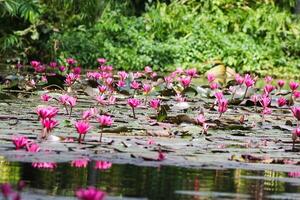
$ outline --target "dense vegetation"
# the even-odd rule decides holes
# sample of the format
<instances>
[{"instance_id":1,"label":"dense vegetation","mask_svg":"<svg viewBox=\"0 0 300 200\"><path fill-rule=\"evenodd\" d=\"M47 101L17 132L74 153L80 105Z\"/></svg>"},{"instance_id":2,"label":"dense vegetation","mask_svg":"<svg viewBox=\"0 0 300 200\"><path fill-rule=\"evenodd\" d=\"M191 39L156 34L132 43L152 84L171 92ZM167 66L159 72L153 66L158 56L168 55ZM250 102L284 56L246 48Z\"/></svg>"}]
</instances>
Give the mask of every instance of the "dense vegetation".
<instances>
[{"instance_id":1,"label":"dense vegetation","mask_svg":"<svg viewBox=\"0 0 300 200\"><path fill-rule=\"evenodd\" d=\"M154 69L167 70L178 66L189 67L196 67L201 71L205 71L216 63L222 63L243 72L247 71L262 74L270 73L274 75L293 74L300 68L300 18L292 12L296 0L279 1L275 0L193 0L149 1L145 0L125 1L110 0L105 1L89 0L84 1L76 0L7 0L0 2L0 21L1 27L6 27L0 31L1 52L3 61L16 62L20 60L25 63L32 59L42 60L48 62L55 59L63 60L67 57L73 57L81 61L82 66L87 67L96 66L96 57L106 57L114 67L130 70L143 68L147 65L152 65Z\"/></svg>"}]
</instances>

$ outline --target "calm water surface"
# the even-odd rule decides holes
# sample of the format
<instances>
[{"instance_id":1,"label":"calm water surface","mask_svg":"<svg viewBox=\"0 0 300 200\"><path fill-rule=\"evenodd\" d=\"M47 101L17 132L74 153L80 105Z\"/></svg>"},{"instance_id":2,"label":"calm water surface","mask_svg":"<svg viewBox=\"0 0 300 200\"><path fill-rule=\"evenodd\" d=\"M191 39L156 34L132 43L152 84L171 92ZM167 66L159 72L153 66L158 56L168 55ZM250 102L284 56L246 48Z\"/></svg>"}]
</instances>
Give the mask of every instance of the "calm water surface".
<instances>
[{"instance_id":1,"label":"calm water surface","mask_svg":"<svg viewBox=\"0 0 300 200\"><path fill-rule=\"evenodd\" d=\"M60 196L72 197L76 188L92 185L107 192L109 196L120 197L134 197L140 199L151 199L155 200L162 199L191 200L212 199L300 199L300 177L290 177L286 172L262 171L251 171L236 169L225 170L219 169L193 169L163 166L159 168L128 165L113 164L112 167L106 170L96 170L92 162L85 168L77 168L71 167L70 163L64 163L58 164L56 169L37 169L32 167L31 163L10 163L3 160L0 164L0 183L8 182L15 185L19 180L25 180L28 184L24 193L42 195L50 195L46 198L45 196L40 199L45 199L56 196ZM34 199L32 197L24 199Z\"/></svg>"}]
</instances>

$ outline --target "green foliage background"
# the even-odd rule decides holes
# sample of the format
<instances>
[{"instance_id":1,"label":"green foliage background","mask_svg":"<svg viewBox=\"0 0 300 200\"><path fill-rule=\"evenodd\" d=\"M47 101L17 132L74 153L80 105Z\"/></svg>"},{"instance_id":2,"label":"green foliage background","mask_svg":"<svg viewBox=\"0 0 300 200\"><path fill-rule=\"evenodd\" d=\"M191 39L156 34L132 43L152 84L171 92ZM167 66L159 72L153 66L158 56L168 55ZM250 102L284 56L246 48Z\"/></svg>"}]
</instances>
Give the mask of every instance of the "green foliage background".
<instances>
[{"instance_id":1,"label":"green foliage background","mask_svg":"<svg viewBox=\"0 0 300 200\"><path fill-rule=\"evenodd\" d=\"M107 58L111 64L120 69L134 70L141 69L148 64L158 70L167 71L179 66L186 67L196 67L203 72L210 68L216 62L220 62L241 72L254 72L262 75L269 74L280 76L295 76L300 67L300 25L299 16L292 13L292 8L296 5L294 0L279 1L274 0L191 0L153 1L148 0L122 1L113 0L107 1L88 0L82 1L52 0L48 1L26 0L27 4L25 11L19 8L16 12L6 12L1 4L5 4L0 1L1 23L12 16L21 16L22 20L12 28L1 35L2 51L6 58L15 58L25 60L36 59L46 61L57 59L62 60L68 57L74 57L79 60L84 67L96 67L96 58L101 57ZM8 0L24 5L20 1ZM22 25L23 30L17 30Z\"/></svg>"}]
</instances>

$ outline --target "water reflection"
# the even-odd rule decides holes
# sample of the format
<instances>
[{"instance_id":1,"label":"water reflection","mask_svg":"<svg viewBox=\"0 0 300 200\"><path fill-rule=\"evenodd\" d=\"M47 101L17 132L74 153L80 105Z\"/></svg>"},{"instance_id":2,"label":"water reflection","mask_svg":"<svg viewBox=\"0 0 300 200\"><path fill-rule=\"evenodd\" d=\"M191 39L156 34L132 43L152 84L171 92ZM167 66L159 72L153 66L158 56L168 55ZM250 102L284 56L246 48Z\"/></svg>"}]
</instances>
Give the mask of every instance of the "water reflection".
<instances>
[{"instance_id":1,"label":"water reflection","mask_svg":"<svg viewBox=\"0 0 300 200\"><path fill-rule=\"evenodd\" d=\"M74 163L65 163L59 164L51 170L36 168L30 163L10 163L3 161L0 162L0 183L8 182L14 184L21 180L25 180L29 188L41 189L46 190L47 194L51 195L74 196L74 191L79 188L85 188L91 185L96 187L106 192L111 196L144 197L151 199L213 199L217 198L236 199L265 199L270 195L275 198L279 196L289 198L300 192L300 179L296 177L292 178L287 175L289 173L269 171L226 170L206 169L190 169L175 167L164 167L156 168L114 164L104 161L85 161L78 166L87 166L85 167L76 168ZM101 170L95 169L99 166ZM296 196L295 200L300 196Z\"/></svg>"}]
</instances>

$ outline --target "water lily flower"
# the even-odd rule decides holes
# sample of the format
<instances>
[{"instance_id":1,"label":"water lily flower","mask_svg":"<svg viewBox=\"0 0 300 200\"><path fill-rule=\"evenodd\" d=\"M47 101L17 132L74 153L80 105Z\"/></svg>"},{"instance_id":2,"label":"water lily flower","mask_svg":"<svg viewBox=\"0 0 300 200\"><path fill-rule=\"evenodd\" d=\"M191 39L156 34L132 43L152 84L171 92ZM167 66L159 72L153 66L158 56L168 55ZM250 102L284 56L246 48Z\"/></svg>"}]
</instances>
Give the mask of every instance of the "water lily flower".
<instances>
[{"instance_id":1,"label":"water lily flower","mask_svg":"<svg viewBox=\"0 0 300 200\"><path fill-rule=\"evenodd\" d=\"M71 107L70 108L70 111L69 116L71 116L72 110L73 108L76 104L77 98L75 98L66 94L63 95L59 97L59 102L63 105L64 105L65 108L68 114L68 111L67 106Z\"/></svg>"},{"instance_id":2,"label":"water lily flower","mask_svg":"<svg viewBox=\"0 0 300 200\"><path fill-rule=\"evenodd\" d=\"M78 120L75 124L75 127L79 135L78 142L81 143L81 139L82 135L85 135L91 128L90 124L87 121L81 120L79 122Z\"/></svg>"},{"instance_id":3,"label":"water lily flower","mask_svg":"<svg viewBox=\"0 0 300 200\"><path fill-rule=\"evenodd\" d=\"M95 97L96 101L102 105L106 105L105 96L103 95L99 95Z\"/></svg>"},{"instance_id":4,"label":"water lily flower","mask_svg":"<svg viewBox=\"0 0 300 200\"><path fill-rule=\"evenodd\" d=\"M103 128L107 126L111 126L113 122L112 118L110 116L104 115L100 115L97 119L97 120L100 125L101 129L100 142L102 141Z\"/></svg>"},{"instance_id":5,"label":"water lily flower","mask_svg":"<svg viewBox=\"0 0 300 200\"><path fill-rule=\"evenodd\" d=\"M42 82L47 83L48 83L48 80L46 76L42 76L41 79Z\"/></svg>"},{"instance_id":6,"label":"water lily flower","mask_svg":"<svg viewBox=\"0 0 300 200\"><path fill-rule=\"evenodd\" d=\"M143 84L143 91L146 95L149 94L152 89L152 86L148 84Z\"/></svg>"},{"instance_id":7,"label":"water lily flower","mask_svg":"<svg viewBox=\"0 0 300 200\"><path fill-rule=\"evenodd\" d=\"M42 169L55 169L57 166L57 164L53 162L33 162L32 165L32 167Z\"/></svg>"},{"instance_id":8,"label":"water lily flower","mask_svg":"<svg viewBox=\"0 0 300 200\"><path fill-rule=\"evenodd\" d=\"M98 58L97 61L100 65L102 65L106 63L108 61L104 58Z\"/></svg>"},{"instance_id":9,"label":"water lily flower","mask_svg":"<svg viewBox=\"0 0 300 200\"><path fill-rule=\"evenodd\" d=\"M106 170L112 167L112 163L107 161L105 161L99 160L101 161L96 161L95 165L95 169L104 170Z\"/></svg>"},{"instance_id":10,"label":"water lily flower","mask_svg":"<svg viewBox=\"0 0 300 200\"><path fill-rule=\"evenodd\" d=\"M106 193L91 186L86 189L81 188L76 191L76 197L80 200L103 200L105 198L106 194Z\"/></svg>"},{"instance_id":11,"label":"water lily flower","mask_svg":"<svg viewBox=\"0 0 300 200\"><path fill-rule=\"evenodd\" d=\"M271 98L269 96L265 95L263 95L260 99L260 104L261 104L263 108L265 108L269 106L271 102Z\"/></svg>"},{"instance_id":12,"label":"water lily flower","mask_svg":"<svg viewBox=\"0 0 300 200\"><path fill-rule=\"evenodd\" d=\"M59 66L59 71L62 72L66 71L67 68L64 66Z\"/></svg>"},{"instance_id":13,"label":"water lily flower","mask_svg":"<svg viewBox=\"0 0 300 200\"><path fill-rule=\"evenodd\" d=\"M156 110L158 110L160 106L161 102L161 100L157 99L152 99L149 103L150 107Z\"/></svg>"},{"instance_id":14,"label":"water lily flower","mask_svg":"<svg viewBox=\"0 0 300 200\"><path fill-rule=\"evenodd\" d=\"M224 96L222 92L216 92L214 95L216 98L218 102L222 99L224 99Z\"/></svg>"},{"instance_id":15,"label":"water lily flower","mask_svg":"<svg viewBox=\"0 0 300 200\"><path fill-rule=\"evenodd\" d=\"M130 84L130 87L135 90L138 90L140 87L141 86L139 82L138 84L138 82L134 80L134 82L133 80Z\"/></svg>"},{"instance_id":16,"label":"water lily flower","mask_svg":"<svg viewBox=\"0 0 300 200\"><path fill-rule=\"evenodd\" d=\"M111 86L114 81L115 80L111 77L109 77L105 79L105 81L106 85Z\"/></svg>"},{"instance_id":17,"label":"water lily flower","mask_svg":"<svg viewBox=\"0 0 300 200\"><path fill-rule=\"evenodd\" d=\"M190 84L192 79L190 76L185 76L187 77L182 77L178 78L178 79L183 87L185 88L189 87Z\"/></svg>"},{"instance_id":18,"label":"water lily flower","mask_svg":"<svg viewBox=\"0 0 300 200\"><path fill-rule=\"evenodd\" d=\"M74 84L79 77L79 75L74 73L70 73L66 75L66 77L65 81L66 85L70 87L70 86Z\"/></svg>"},{"instance_id":19,"label":"water lily flower","mask_svg":"<svg viewBox=\"0 0 300 200\"><path fill-rule=\"evenodd\" d=\"M33 143L27 143L26 146L26 150L29 152L34 152L32 153L38 152L41 150L40 146L38 144L31 142Z\"/></svg>"},{"instance_id":20,"label":"water lily flower","mask_svg":"<svg viewBox=\"0 0 300 200\"><path fill-rule=\"evenodd\" d=\"M264 79L267 84L271 83L273 79L271 76L266 76Z\"/></svg>"},{"instance_id":21,"label":"water lily flower","mask_svg":"<svg viewBox=\"0 0 300 200\"><path fill-rule=\"evenodd\" d=\"M219 86L218 83L214 82L213 81L210 85L211 90L215 90L218 89Z\"/></svg>"},{"instance_id":22,"label":"water lily flower","mask_svg":"<svg viewBox=\"0 0 300 200\"><path fill-rule=\"evenodd\" d=\"M49 63L49 65L50 67L54 69L58 66L57 62L53 62L55 61Z\"/></svg>"},{"instance_id":23,"label":"water lily flower","mask_svg":"<svg viewBox=\"0 0 300 200\"><path fill-rule=\"evenodd\" d=\"M150 74L153 72L152 68L150 66L146 66L144 69L145 73Z\"/></svg>"},{"instance_id":24,"label":"water lily flower","mask_svg":"<svg viewBox=\"0 0 300 200\"><path fill-rule=\"evenodd\" d=\"M135 113L135 108L139 106L141 103L139 99L133 98L129 98L127 101L128 105L132 108L133 116L133 118L136 118Z\"/></svg>"},{"instance_id":25,"label":"water lily flower","mask_svg":"<svg viewBox=\"0 0 300 200\"><path fill-rule=\"evenodd\" d=\"M67 58L66 61L69 65L73 65L77 63L77 61L75 59L71 58Z\"/></svg>"},{"instance_id":26,"label":"water lily flower","mask_svg":"<svg viewBox=\"0 0 300 200\"><path fill-rule=\"evenodd\" d=\"M46 93L45 93L41 95L41 100L47 102L53 98Z\"/></svg>"},{"instance_id":27,"label":"water lily flower","mask_svg":"<svg viewBox=\"0 0 300 200\"><path fill-rule=\"evenodd\" d=\"M218 112L220 113L219 118L220 118L223 113L227 111L228 107L228 100L224 98L223 98L219 100L218 103Z\"/></svg>"},{"instance_id":28,"label":"water lily flower","mask_svg":"<svg viewBox=\"0 0 300 200\"><path fill-rule=\"evenodd\" d=\"M282 88L285 84L285 81L283 80L278 80L277 85L280 87L278 88Z\"/></svg>"},{"instance_id":29,"label":"water lily flower","mask_svg":"<svg viewBox=\"0 0 300 200\"><path fill-rule=\"evenodd\" d=\"M300 119L300 107L291 107L291 110L295 118L299 121Z\"/></svg>"},{"instance_id":30,"label":"water lily flower","mask_svg":"<svg viewBox=\"0 0 300 200\"><path fill-rule=\"evenodd\" d=\"M91 119L92 117L96 116L96 115L98 112L97 108L91 108L85 111L83 111L82 115L82 119L87 121Z\"/></svg>"},{"instance_id":31,"label":"water lily flower","mask_svg":"<svg viewBox=\"0 0 300 200\"><path fill-rule=\"evenodd\" d=\"M28 142L28 138L24 136L13 136L12 141L13 139L13 143L15 146L16 150L18 150L24 147L25 147Z\"/></svg>"},{"instance_id":32,"label":"water lily flower","mask_svg":"<svg viewBox=\"0 0 300 200\"><path fill-rule=\"evenodd\" d=\"M259 96L261 95L253 94L250 98L250 100L254 103L255 109L257 112L257 107L256 109L257 103L261 97Z\"/></svg>"},{"instance_id":33,"label":"water lily flower","mask_svg":"<svg viewBox=\"0 0 300 200\"><path fill-rule=\"evenodd\" d=\"M207 76L208 82L211 83L216 79L215 75L210 73L208 73Z\"/></svg>"},{"instance_id":34,"label":"water lily flower","mask_svg":"<svg viewBox=\"0 0 300 200\"><path fill-rule=\"evenodd\" d=\"M47 131L48 132L52 131L59 123L57 120L53 119L45 118L47 119L42 119L41 121L43 126Z\"/></svg>"},{"instance_id":35,"label":"water lily flower","mask_svg":"<svg viewBox=\"0 0 300 200\"><path fill-rule=\"evenodd\" d=\"M119 71L118 73L119 79L123 81L127 79L128 77L128 73L124 71Z\"/></svg>"},{"instance_id":36,"label":"water lily flower","mask_svg":"<svg viewBox=\"0 0 300 200\"><path fill-rule=\"evenodd\" d=\"M133 78L136 79L141 78L143 75L144 74L140 72L137 72L133 73Z\"/></svg>"},{"instance_id":37,"label":"water lily flower","mask_svg":"<svg viewBox=\"0 0 300 200\"><path fill-rule=\"evenodd\" d=\"M279 97L277 100L278 106L281 107L287 104L287 100L283 97Z\"/></svg>"},{"instance_id":38,"label":"water lily flower","mask_svg":"<svg viewBox=\"0 0 300 200\"><path fill-rule=\"evenodd\" d=\"M98 89L101 94L104 94L107 89L107 86L103 85L99 86L98 85Z\"/></svg>"},{"instance_id":39,"label":"water lily flower","mask_svg":"<svg viewBox=\"0 0 300 200\"><path fill-rule=\"evenodd\" d=\"M243 99L245 98L249 88L253 86L255 82L254 79L253 80L249 74L246 74L244 77L244 84L246 85L246 89L244 94Z\"/></svg>"},{"instance_id":40,"label":"water lily flower","mask_svg":"<svg viewBox=\"0 0 300 200\"><path fill-rule=\"evenodd\" d=\"M294 91L298 89L299 85L299 83L293 81L292 80L289 84L291 90Z\"/></svg>"},{"instance_id":41,"label":"water lily flower","mask_svg":"<svg viewBox=\"0 0 300 200\"><path fill-rule=\"evenodd\" d=\"M166 76L165 78L164 76L164 80L167 86L167 88L171 87L173 80L174 79L170 76Z\"/></svg>"},{"instance_id":42,"label":"water lily flower","mask_svg":"<svg viewBox=\"0 0 300 200\"><path fill-rule=\"evenodd\" d=\"M90 159L77 159L79 160L74 160L71 162L71 166L73 167L80 168L86 168L88 164L89 160Z\"/></svg>"},{"instance_id":43,"label":"water lily flower","mask_svg":"<svg viewBox=\"0 0 300 200\"><path fill-rule=\"evenodd\" d=\"M41 63L38 61L33 60L33 61L30 62L30 65L34 68L38 67Z\"/></svg>"},{"instance_id":44,"label":"water lily flower","mask_svg":"<svg viewBox=\"0 0 300 200\"><path fill-rule=\"evenodd\" d=\"M39 118L44 119L48 118L52 118L56 116L59 110L58 109L58 108L50 106L46 106L48 107L38 107L36 111L38 115Z\"/></svg>"},{"instance_id":45,"label":"water lily flower","mask_svg":"<svg viewBox=\"0 0 300 200\"><path fill-rule=\"evenodd\" d=\"M242 85L244 82L244 77L240 76L240 74L236 74L235 76L235 80L238 85Z\"/></svg>"},{"instance_id":46,"label":"water lily flower","mask_svg":"<svg viewBox=\"0 0 300 200\"><path fill-rule=\"evenodd\" d=\"M294 91L293 93L293 97L296 99L300 98L300 91Z\"/></svg>"},{"instance_id":47,"label":"water lily flower","mask_svg":"<svg viewBox=\"0 0 300 200\"><path fill-rule=\"evenodd\" d=\"M72 70L72 71L74 74L79 76L81 73L81 68L79 67L74 67Z\"/></svg>"},{"instance_id":48,"label":"water lily flower","mask_svg":"<svg viewBox=\"0 0 300 200\"><path fill-rule=\"evenodd\" d=\"M191 78L197 77L197 69L195 68L190 68L192 69L188 69L185 71L188 76L193 77Z\"/></svg>"},{"instance_id":49,"label":"water lily flower","mask_svg":"<svg viewBox=\"0 0 300 200\"><path fill-rule=\"evenodd\" d=\"M122 88L126 86L126 82L122 80L120 80L115 84L120 88Z\"/></svg>"},{"instance_id":50,"label":"water lily flower","mask_svg":"<svg viewBox=\"0 0 300 200\"><path fill-rule=\"evenodd\" d=\"M268 85L270 84L266 85L265 85L264 89L264 93L267 95L271 93L275 88L273 85Z\"/></svg>"}]
</instances>

